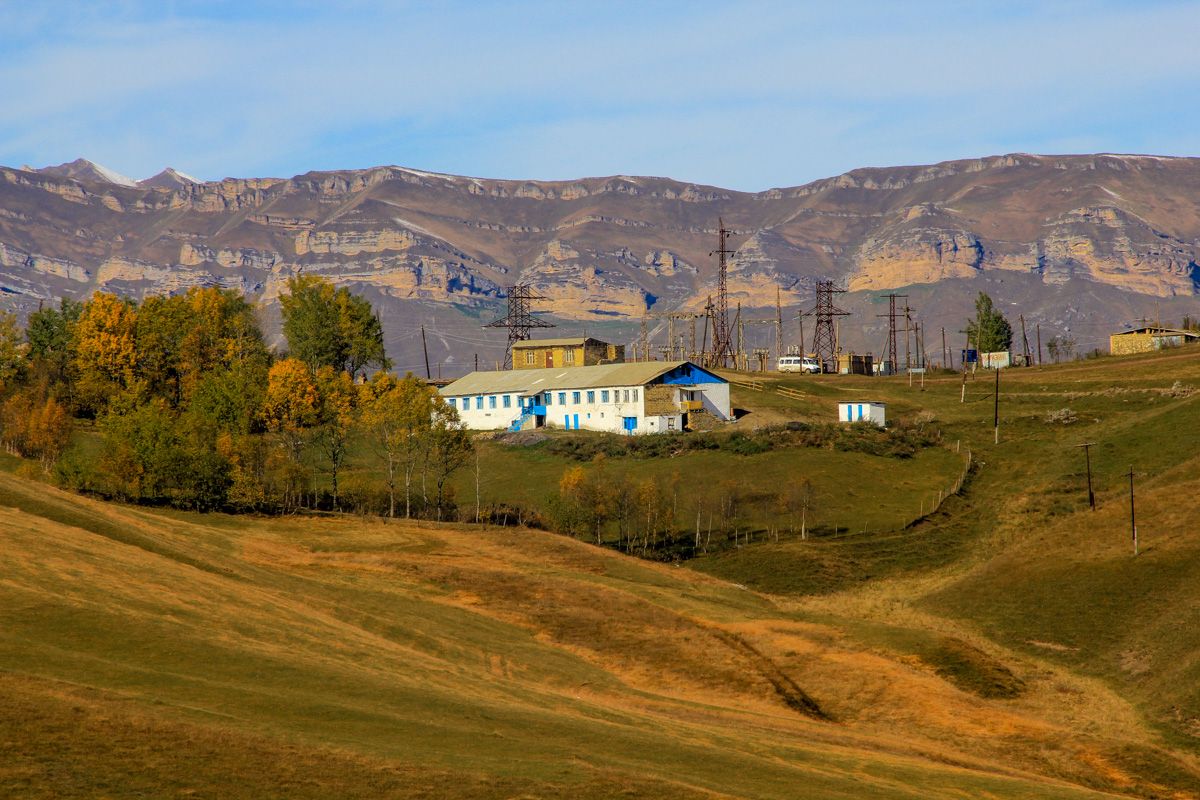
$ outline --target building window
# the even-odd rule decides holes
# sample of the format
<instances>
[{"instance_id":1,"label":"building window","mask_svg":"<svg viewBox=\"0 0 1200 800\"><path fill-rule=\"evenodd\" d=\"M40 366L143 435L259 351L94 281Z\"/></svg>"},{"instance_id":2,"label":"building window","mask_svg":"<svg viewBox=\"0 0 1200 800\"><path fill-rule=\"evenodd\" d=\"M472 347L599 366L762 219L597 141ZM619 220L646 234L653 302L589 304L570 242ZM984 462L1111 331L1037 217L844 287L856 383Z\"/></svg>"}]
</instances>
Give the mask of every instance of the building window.
<instances>
[{"instance_id":1,"label":"building window","mask_svg":"<svg viewBox=\"0 0 1200 800\"><path fill-rule=\"evenodd\" d=\"M529 366L533 366L535 363L535 351L531 350L526 350L524 354L525 365Z\"/></svg>"},{"instance_id":2,"label":"building window","mask_svg":"<svg viewBox=\"0 0 1200 800\"><path fill-rule=\"evenodd\" d=\"M601 390L601 403L608 403L610 394L608 390Z\"/></svg>"},{"instance_id":3,"label":"building window","mask_svg":"<svg viewBox=\"0 0 1200 800\"><path fill-rule=\"evenodd\" d=\"M507 409L511 407L511 395L503 395L503 407Z\"/></svg>"},{"instance_id":4,"label":"building window","mask_svg":"<svg viewBox=\"0 0 1200 800\"><path fill-rule=\"evenodd\" d=\"M623 392L623 401L627 403L630 402L630 390L626 388Z\"/></svg>"},{"instance_id":5,"label":"building window","mask_svg":"<svg viewBox=\"0 0 1200 800\"><path fill-rule=\"evenodd\" d=\"M552 405L552 394L548 392L541 396L543 400L543 404L547 406Z\"/></svg>"},{"instance_id":6,"label":"building window","mask_svg":"<svg viewBox=\"0 0 1200 800\"><path fill-rule=\"evenodd\" d=\"M633 402L639 402L639 389L632 389L632 398Z\"/></svg>"},{"instance_id":7,"label":"building window","mask_svg":"<svg viewBox=\"0 0 1200 800\"><path fill-rule=\"evenodd\" d=\"M558 395L558 405L566 405L566 393L561 391Z\"/></svg>"},{"instance_id":8,"label":"building window","mask_svg":"<svg viewBox=\"0 0 1200 800\"><path fill-rule=\"evenodd\" d=\"M564 365L574 365L575 361L575 351L572 349L565 349L564 352Z\"/></svg>"},{"instance_id":9,"label":"building window","mask_svg":"<svg viewBox=\"0 0 1200 800\"><path fill-rule=\"evenodd\" d=\"M581 391L574 391L572 394L572 402L577 405L581 403Z\"/></svg>"},{"instance_id":10,"label":"building window","mask_svg":"<svg viewBox=\"0 0 1200 800\"><path fill-rule=\"evenodd\" d=\"M497 406L497 399L495 395L492 395L488 397L489 409L495 409Z\"/></svg>"},{"instance_id":11,"label":"building window","mask_svg":"<svg viewBox=\"0 0 1200 800\"><path fill-rule=\"evenodd\" d=\"M476 396L476 402L475 406L476 410L482 410L483 406L483 401L484 399L482 395Z\"/></svg>"},{"instance_id":12,"label":"building window","mask_svg":"<svg viewBox=\"0 0 1200 800\"><path fill-rule=\"evenodd\" d=\"M447 399L447 401L448 405L452 408L456 408L456 399L452 397L451 397Z\"/></svg>"},{"instance_id":13,"label":"building window","mask_svg":"<svg viewBox=\"0 0 1200 800\"><path fill-rule=\"evenodd\" d=\"M668 417L667 422L667 428L670 430L674 430L676 426L676 422L674 417Z\"/></svg>"},{"instance_id":14,"label":"building window","mask_svg":"<svg viewBox=\"0 0 1200 800\"><path fill-rule=\"evenodd\" d=\"M587 397L587 401L590 405L595 403L595 390L590 390L586 392Z\"/></svg>"}]
</instances>

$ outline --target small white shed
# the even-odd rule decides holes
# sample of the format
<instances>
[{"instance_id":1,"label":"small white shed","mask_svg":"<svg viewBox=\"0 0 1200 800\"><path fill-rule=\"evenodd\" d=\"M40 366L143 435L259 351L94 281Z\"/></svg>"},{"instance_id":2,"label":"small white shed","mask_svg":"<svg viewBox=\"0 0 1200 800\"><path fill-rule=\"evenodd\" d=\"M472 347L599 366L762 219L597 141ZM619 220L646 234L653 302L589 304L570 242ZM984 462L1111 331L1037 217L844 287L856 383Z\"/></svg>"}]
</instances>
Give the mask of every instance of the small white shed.
<instances>
[{"instance_id":1,"label":"small white shed","mask_svg":"<svg viewBox=\"0 0 1200 800\"><path fill-rule=\"evenodd\" d=\"M839 402L838 407L838 421L848 423L864 421L870 422L881 427L885 427L886 419L885 410L887 404L876 402L861 401L863 402Z\"/></svg>"}]
</instances>

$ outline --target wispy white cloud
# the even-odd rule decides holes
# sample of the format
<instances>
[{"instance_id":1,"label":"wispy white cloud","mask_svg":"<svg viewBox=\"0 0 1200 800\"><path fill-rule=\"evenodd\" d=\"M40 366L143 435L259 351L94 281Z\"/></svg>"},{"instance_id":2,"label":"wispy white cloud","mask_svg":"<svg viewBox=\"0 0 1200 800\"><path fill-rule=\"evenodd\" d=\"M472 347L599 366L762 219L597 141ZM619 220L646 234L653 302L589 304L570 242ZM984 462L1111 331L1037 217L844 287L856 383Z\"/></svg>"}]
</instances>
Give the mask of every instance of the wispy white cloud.
<instances>
[{"instance_id":1,"label":"wispy white cloud","mask_svg":"<svg viewBox=\"0 0 1200 800\"><path fill-rule=\"evenodd\" d=\"M206 178L396 163L460 173L515 177L568 177L588 174L657 173L748 189L797 183L864 164L910 163L1008 150L1037 151L1071 142L1107 150L1193 151L1200 59L1190 40L1200 27L1200 3L1105 4L1074 2L1041 4L875 3L829 5L772 3L564 4L549 2L417 5L219 4L113 2L52 13L42 3L0 6L0 86L0 162L44 164L85 155L128 174L148 175L168 163Z\"/></svg>"}]
</instances>

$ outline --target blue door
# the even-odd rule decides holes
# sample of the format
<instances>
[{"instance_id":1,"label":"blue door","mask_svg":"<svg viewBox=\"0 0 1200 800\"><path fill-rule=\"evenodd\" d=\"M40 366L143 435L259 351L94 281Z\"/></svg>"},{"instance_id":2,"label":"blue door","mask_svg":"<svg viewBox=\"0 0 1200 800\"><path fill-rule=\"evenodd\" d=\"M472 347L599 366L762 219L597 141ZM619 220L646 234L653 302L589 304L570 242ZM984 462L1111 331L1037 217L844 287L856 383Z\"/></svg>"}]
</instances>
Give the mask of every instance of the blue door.
<instances>
[{"instance_id":1,"label":"blue door","mask_svg":"<svg viewBox=\"0 0 1200 800\"><path fill-rule=\"evenodd\" d=\"M571 429L570 415L564 415L564 427L567 431Z\"/></svg>"},{"instance_id":2,"label":"blue door","mask_svg":"<svg viewBox=\"0 0 1200 800\"><path fill-rule=\"evenodd\" d=\"M574 413L573 417L573 421L574 429L579 430L579 415Z\"/></svg>"}]
</instances>

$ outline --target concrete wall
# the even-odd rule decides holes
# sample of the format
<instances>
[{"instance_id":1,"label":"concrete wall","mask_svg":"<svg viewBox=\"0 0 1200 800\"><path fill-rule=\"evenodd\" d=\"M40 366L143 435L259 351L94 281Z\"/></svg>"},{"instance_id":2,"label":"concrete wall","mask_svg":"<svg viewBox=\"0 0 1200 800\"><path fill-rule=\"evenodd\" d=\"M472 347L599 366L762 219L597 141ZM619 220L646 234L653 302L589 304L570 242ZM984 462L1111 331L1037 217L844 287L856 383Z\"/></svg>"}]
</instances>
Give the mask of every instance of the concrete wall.
<instances>
[{"instance_id":1,"label":"concrete wall","mask_svg":"<svg viewBox=\"0 0 1200 800\"><path fill-rule=\"evenodd\" d=\"M1153 351L1165 348L1181 346L1195 340L1182 333L1158 332L1148 332L1146 333L1131 333L1117 334L1110 336L1110 353L1114 355L1126 355Z\"/></svg>"}]
</instances>

